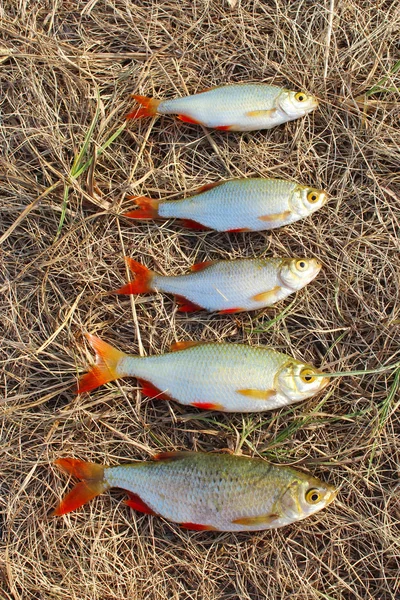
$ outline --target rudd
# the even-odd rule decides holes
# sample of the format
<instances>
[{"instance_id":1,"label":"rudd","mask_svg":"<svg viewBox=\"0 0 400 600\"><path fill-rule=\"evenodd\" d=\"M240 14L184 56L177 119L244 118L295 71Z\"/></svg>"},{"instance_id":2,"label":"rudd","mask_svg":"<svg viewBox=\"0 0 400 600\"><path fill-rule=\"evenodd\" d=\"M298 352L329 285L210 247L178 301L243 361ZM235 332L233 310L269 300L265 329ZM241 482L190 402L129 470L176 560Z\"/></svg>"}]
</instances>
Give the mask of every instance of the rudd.
<instances>
[{"instance_id":1,"label":"rudd","mask_svg":"<svg viewBox=\"0 0 400 600\"><path fill-rule=\"evenodd\" d=\"M323 509L333 501L337 493L333 487L305 473L286 466L273 465L261 459L225 454L211 454L191 452L160 453L152 460L111 467L107 467L71 458L60 458L55 463L68 473L82 480L67 494L52 514L59 516L70 512L112 487L123 488L130 498L124 502L132 508L143 513L158 515L179 524L184 528L196 530L238 531L252 531L276 528L301 520Z\"/></svg>"},{"instance_id":2,"label":"rudd","mask_svg":"<svg viewBox=\"0 0 400 600\"><path fill-rule=\"evenodd\" d=\"M302 288L316 277L322 266L316 259L296 258L266 258L227 260L204 262L191 266L192 273L175 276L162 276L128 257L127 262L136 279L114 292L118 294L138 294L158 291L175 295L180 306L179 312L190 312L202 309L224 313L232 313L255 310L270 306Z\"/></svg>"},{"instance_id":3,"label":"rudd","mask_svg":"<svg viewBox=\"0 0 400 600\"><path fill-rule=\"evenodd\" d=\"M143 106L126 115L128 119L134 119L162 114L176 114L180 120L222 130L241 131L250 131L270 128L303 116L317 108L319 100L303 91L291 91L284 88L262 83L253 83L249 84L239 84L216 87L191 96L167 100L159 100L133 94L134 99Z\"/></svg>"},{"instance_id":4,"label":"rudd","mask_svg":"<svg viewBox=\"0 0 400 600\"><path fill-rule=\"evenodd\" d=\"M180 200L166 201L142 197L132 198L139 208L123 215L136 220L177 218L182 220L184 225L197 229L211 229L230 232L267 230L280 227L294 222L306 217L323 206L327 200L327 192L290 181L275 179L250 178L226 181L207 185L200 189L198 194Z\"/></svg>"},{"instance_id":5,"label":"rudd","mask_svg":"<svg viewBox=\"0 0 400 600\"><path fill-rule=\"evenodd\" d=\"M277 408L312 397L327 386L329 379L311 365L302 362L268 347L253 347L242 344L187 342L177 342L171 349L171 353L145 357L128 355L114 348L97 337L89 334L87 338L96 352L96 363L89 372L81 377L78 386L78 393L88 392L107 382L130 376L138 378L143 386L143 393L151 397L172 399L184 405L188 405L207 410L217 410L227 412L258 412Z\"/></svg>"}]
</instances>

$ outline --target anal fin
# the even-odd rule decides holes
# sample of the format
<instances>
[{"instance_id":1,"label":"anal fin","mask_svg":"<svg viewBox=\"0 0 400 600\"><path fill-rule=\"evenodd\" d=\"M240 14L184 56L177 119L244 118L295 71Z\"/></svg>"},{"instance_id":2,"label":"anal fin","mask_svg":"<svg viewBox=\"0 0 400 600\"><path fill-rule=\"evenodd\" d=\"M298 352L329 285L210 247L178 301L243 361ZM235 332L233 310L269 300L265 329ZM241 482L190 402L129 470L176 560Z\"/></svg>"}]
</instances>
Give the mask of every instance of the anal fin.
<instances>
[{"instance_id":1,"label":"anal fin","mask_svg":"<svg viewBox=\"0 0 400 600\"><path fill-rule=\"evenodd\" d=\"M204 308L194 303L182 296L177 295L176 298L178 305L179 305L178 312L196 312L202 310Z\"/></svg>"},{"instance_id":2,"label":"anal fin","mask_svg":"<svg viewBox=\"0 0 400 600\"><path fill-rule=\"evenodd\" d=\"M177 118L183 122L192 124L203 125L203 123L187 115L181 114L179 114L178 116L177 114Z\"/></svg>"},{"instance_id":3,"label":"anal fin","mask_svg":"<svg viewBox=\"0 0 400 600\"><path fill-rule=\"evenodd\" d=\"M218 531L216 530L218 529L211 525L206 525L194 523L186 522L188 523L180 523L180 527L186 529L198 531Z\"/></svg>"},{"instance_id":4,"label":"anal fin","mask_svg":"<svg viewBox=\"0 0 400 600\"><path fill-rule=\"evenodd\" d=\"M223 411L225 410L223 405L217 403L201 402L192 402L191 405L197 408L204 410L210 410Z\"/></svg>"},{"instance_id":5,"label":"anal fin","mask_svg":"<svg viewBox=\"0 0 400 600\"><path fill-rule=\"evenodd\" d=\"M161 390L156 387L150 382L146 381L147 380L138 379L142 389L141 390L143 394L151 398L162 399L170 399L167 393Z\"/></svg>"},{"instance_id":6,"label":"anal fin","mask_svg":"<svg viewBox=\"0 0 400 600\"><path fill-rule=\"evenodd\" d=\"M250 229L248 228L235 228L227 230L228 233L238 233L250 231Z\"/></svg>"},{"instance_id":7,"label":"anal fin","mask_svg":"<svg viewBox=\"0 0 400 600\"><path fill-rule=\"evenodd\" d=\"M135 510L141 512L145 514L155 515L156 514L138 495L131 492L127 492L129 498L123 502L126 504L126 505Z\"/></svg>"},{"instance_id":8,"label":"anal fin","mask_svg":"<svg viewBox=\"0 0 400 600\"><path fill-rule=\"evenodd\" d=\"M219 314L233 314L239 312L243 312L244 309L242 308L237 307L235 308L224 309L220 311L219 312L218 310Z\"/></svg>"},{"instance_id":9,"label":"anal fin","mask_svg":"<svg viewBox=\"0 0 400 600\"><path fill-rule=\"evenodd\" d=\"M181 220L184 226L190 229L201 231L206 231L210 229L202 224L190 219L183 219Z\"/></svg>"}]
</instances>

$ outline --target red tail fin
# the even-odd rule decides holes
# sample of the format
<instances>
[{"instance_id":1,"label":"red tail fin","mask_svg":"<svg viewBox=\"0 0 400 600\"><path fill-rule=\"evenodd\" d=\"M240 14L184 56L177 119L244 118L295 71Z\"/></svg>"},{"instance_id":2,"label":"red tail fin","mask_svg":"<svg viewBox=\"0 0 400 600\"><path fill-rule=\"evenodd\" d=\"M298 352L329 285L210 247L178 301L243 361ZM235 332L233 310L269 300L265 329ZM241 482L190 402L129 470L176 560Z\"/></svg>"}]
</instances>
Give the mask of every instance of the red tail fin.
<instances>
[{"instance_id":1,"label":"red tail fin","mask_svg":"<svg viewBox=\"0 0 400 600\"><path fill-rule=\"evenodd\" d=\"M154 274L155 273L140 263L128 257L125 258L125 259L130 269L135 276L135 279L117 290L114 293L122 295L127 294L138 294L145 293L152 291L151 282Z\"/></svg>"},{"instance_id":2,"label":"red tail fin","mask_svg":"<svg viewBox=\"0 0 400 600\"><path fill-rule=\"evenodd\" d=\"M78 478L84 480L79 483L63 498L61 502L51 514L55 516L66 514L78 508L110 487L104 480L104 467L98 464L85 462L77 459L69 458L56 459L55 464L68 473Z\"/></svg>"},{"instance_id":3,"label":"red tail fin","mask_svg":"<svg viewBox=\"0 0 400 600\"><path fill-rule=\"evenodd\" d=\"M142 197L130 197L128 198L134 200L135 204L140 208L136 210L131 211L124 213L124 217L125 216L129 218L141 220L144 219L156 219L158 216L158 210L159 200L153 199L144 196Z\"/></svg>"},{"instance_id":4,"label":"red tail fin","mask_svg":"<svg viewBox=\"0 0 400 600\"><path fill-rule=\"evenodd\" d=\"M94 335L88 334L86 336L92 347L96 353L96 362L89 372L82 376L79 381L78 386L77 393L81 393L90 391L106 383L125 376L124 372L119 371L118 366L121 360L128 355L118 350Z\"/></svg>"},{"instance_id":5,"label":"red tail fin","mask_svg":"<svg viewBox=\"0 0 400 600\"><path fill-rule=\"evenodd\" d=\"M161 101L156 99L134 94L132 96L143 108L137 108L131 112L126 116L126 119L136 119L144 117L153 116L157 113L157 108Z\"/></svg>"}]
</instances>

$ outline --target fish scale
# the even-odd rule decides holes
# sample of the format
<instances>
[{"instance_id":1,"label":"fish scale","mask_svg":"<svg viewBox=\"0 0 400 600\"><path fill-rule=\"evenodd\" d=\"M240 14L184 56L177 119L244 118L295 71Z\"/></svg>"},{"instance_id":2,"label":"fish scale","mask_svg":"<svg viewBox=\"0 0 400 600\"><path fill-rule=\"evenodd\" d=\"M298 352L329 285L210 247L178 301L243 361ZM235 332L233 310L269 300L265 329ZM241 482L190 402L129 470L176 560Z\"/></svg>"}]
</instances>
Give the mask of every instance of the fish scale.
<instances>
[{"instance_id":1,"label":"fish scale","mask_svg":"<svg viewBox=\"0 0 400 600\"><path fill-rule=\"evenodd\" d=\"M165 218L176 218L189 219L197 222L206 227L220 231L240 229L248 229L252 231L263 230L285 225L300 219L303 215L294 212L290 202L291 194L299 186L294 182L281 180L255 179L248 179L228 181L200 194L183 200L160 202L158 206L158 216ZM279 222L262 220L259 218L266 215L278 215L286 212L290 213L286 217L282 217Z\"/></svg>"},{"instance_id":2,"label":"fish scale","mask_svg":"<svg viewBox=\"0 0 400 600\"><path fill-rule=\"evenodd\" d=\"M246 412L267 410L286 404L292 400L276 389L275 377L279 369L291 362L301 363L284 354L268 348L253 347L240 344L225 344L209 343L200 344L184 350L151 357L128 357L121 360L118 366L118 371L151 382L153 386L185 405L192 405L196 403L208 403L220 405L221 410ZM254 399L241 395L237 390L253 388L261 390L277 390L274 395L266 399Z\"/></svg>"},{"instance_id":3,"label":"fish scale","mask_svg":"<svg viewBox=\"0 0 400 600\"><path fill-rule=\"evenodd\" d=\"M282 259L269 259L240 259L233 261L218 261L200 271L173 277L155 274L152 280L153 289L181 296L202 307L209 311L221 311L236 308L240 310L253 310L265 307L265 300L255 300L254 296L276 289L272 303L284 298L294 291L283 285L279 275L279 269Z\"/></svg>"},{"instance_id":4,"label":"fish scale","mask_svg":"<svg viewBox=\"0 0 400 600\"><path fill-rule=\"evenodd\" d=\"M156 111L160 114L177 114L183 116L185 120L191 120L208 127L225 128L234 131L251 131L257 129L268 129L299 117L315 109L318 103L313 97L307 97L307 101L302 104L298 102L295 106L287 99L294 97L295 93L280 87L266 84L238 84L216 87L194 95L179 98L157 101Z\"/></svg>"},{"instance_id":5,"label":"fish scale","mask_svg":"<svg viewBox=\"0 0 400 600\"><path fill-rule=\"evenodd\" d=\"M114 348L95 336L88 334L87 337L96 352L96 363L89 372L81 377L78 389L79 393L92 390L107 382L132 375L142 381L145 393L151 396L166 396L184 405L192 405L200 408L233 412L237 411L248 412L268 410L312 397L327 385L328 379L313 367L268 347L253 347L242 344L188 342L178 342L171 353L146 357L128 355Z\"/></svg>"},{"instance_id":6,"label":"fish scale","mask_svg":"<svg viewBox=\"0 0 400 600\"><path fill-rule=\"evenodd\" d=\"M108 468L104 471L104 481L111 487L120 487L138 495L143 502L155 513L177 523L199 524L224 531L258 530L283 526L307 515L292 515L292 506L287 512L281 499L297 485L304 483L310 485L322 485L319 481L303 473L289 467L273 465L262 460L232 455L185 452L166 459ZM235 520L250 520L250 523L235 523ZM261 521L251 523L254 518Z\"/></svg>"}]
</instances>

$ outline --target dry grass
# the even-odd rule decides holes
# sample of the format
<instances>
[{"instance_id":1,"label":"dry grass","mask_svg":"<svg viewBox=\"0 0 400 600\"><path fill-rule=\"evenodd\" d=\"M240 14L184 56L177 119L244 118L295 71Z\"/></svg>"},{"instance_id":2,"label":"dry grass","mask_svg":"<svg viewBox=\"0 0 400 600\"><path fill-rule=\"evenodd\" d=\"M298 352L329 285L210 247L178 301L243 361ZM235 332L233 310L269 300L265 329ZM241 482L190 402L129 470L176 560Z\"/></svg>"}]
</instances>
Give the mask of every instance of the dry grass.
<instances>
[{"instance_id":1,"label":"dry grass","mask_svg":"<svg viewBox=\"0 0 400 600\"><path fill-rule=\"evenodd\" d=\"M400 191L399 77L392 72L398 56L400 16L397 0L286 1L264 2L240 0L233 10L224 0L181 2L167 1L91 0L85 2L5 0L0 8L1 24L1 248L1 363L2 367L0 501L2 598L75 600L166 599L395 599L399 591L399 371L335 379L323 397L273 413L241 416L191 412L178 404L141 398L134 379L106 386L87 396L75 398L69 386L91 358L81 332L96 333L125 350L152 354L165 351L172 341L190 338L268 344L333 370L364 370L399 362L399 227ZM207 450L227 448L279 462L299 464L341 488L337 502L316 516L281 530L242 535L186 532L157 518L139 515L121 504L122 494L113 490L62 520L46 517L70 483L51 466L56 457L68 455L111 464L173 448ZM218 316L177 315L172 299L161 295L135 300L102 295L126 280L122 255L131 255L166 273L179 273L195 261L221 257L304 254L321 258L325 271L296 297L260 315ZM129 192L159 197L185 193L219 178L255 175L288 177L327 188L333 199L309 220L269 233L231 235L182 231L177 224L136 224L119 217ZM261 81L307 89L322 98L318 112L268 132L226 134L186 125L169 118L133 123L119 133L133 92L160 97L182 95L222 82ZM378 83L386 89L359 98ZM89 159L93 165L75 177Z\"/></svg>"}]
</instances>

